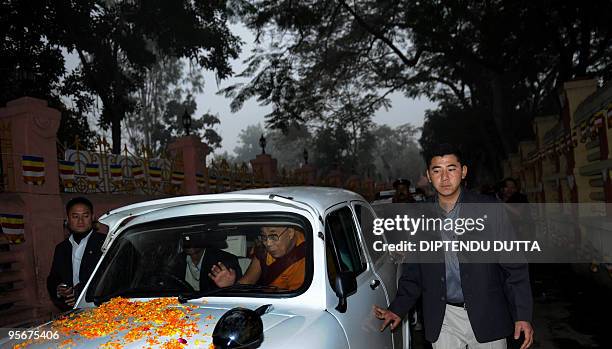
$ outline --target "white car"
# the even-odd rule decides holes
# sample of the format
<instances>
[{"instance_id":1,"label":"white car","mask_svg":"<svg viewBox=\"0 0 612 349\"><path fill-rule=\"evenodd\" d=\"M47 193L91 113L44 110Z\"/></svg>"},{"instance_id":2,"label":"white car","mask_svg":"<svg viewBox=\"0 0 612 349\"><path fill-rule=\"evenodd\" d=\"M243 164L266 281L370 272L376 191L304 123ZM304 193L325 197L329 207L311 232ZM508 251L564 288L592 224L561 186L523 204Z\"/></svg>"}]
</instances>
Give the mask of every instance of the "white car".
<instances>
[{"instance_id":1,"label":"white car","mask_svg":"<svg viewBox=\"0 0 612 349\"><path fill-rule=\"evenodd\" d=\"M111 211L99 219L109 227L102 257L70 315L32 330L55 336L36 339L22 335L19 340L0 340L1 347L22 343L31 347L99 347L114 348L121 347L212 348L213 336L217 348L227 347L364 349L379 348L409 348L409 337L407 326L393 333L388 330L380 331L381 321L374 317L372 310L374 304L385 307L395 295L397 282L397 267L385 254L373 250L373 241L382 238L362 229L359 221L372 221L375 215L370 205L359 195L342 189L311 187L289 187L260 189L220 194L177 197L135 204ZM219 248L236 256L243 274L250 263L249 254L257 244L261 227L272 225L292 226L303 232L305 248L305 275L303 285L294 291L257 285L237 285L206 292L195 291L172 272L169 266L182 251L185 236L199 236L204 241L219 244Z\"/></svg>"}]
</instances>

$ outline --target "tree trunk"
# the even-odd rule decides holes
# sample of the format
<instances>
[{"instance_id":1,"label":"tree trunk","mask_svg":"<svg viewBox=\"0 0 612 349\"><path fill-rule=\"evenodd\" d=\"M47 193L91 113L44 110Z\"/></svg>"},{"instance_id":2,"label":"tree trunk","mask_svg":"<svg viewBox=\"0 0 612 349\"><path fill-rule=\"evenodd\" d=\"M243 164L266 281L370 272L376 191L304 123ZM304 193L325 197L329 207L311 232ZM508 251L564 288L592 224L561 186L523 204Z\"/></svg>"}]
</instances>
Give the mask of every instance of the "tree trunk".
<instances>
[{"instance_id":1,"label":"tree trunk","mask_svg":"<svg viewBox=\"0 0 612 349\"><path fill-rule=\"evenodd\" d=\"M504 156L507 156L512 151L510 139L513 136L508 134L513 132L506 127L505 118L505 101L503 87L503 83L501 74L494 72L490 72L490 76L492 99L491 111L493 118L503 149Z\"/></svg>"},{"instance_id":2,"label":"tree trunk","mask_svg":"<svg viewBox=\"0 0 612 349\"><path fill-rule=\"evenodd\" d=\"M497 144L495 142L495 136L490 134L490 132L486 130L484 123L478 123L478 129L474 130L479 134L479 138L483 140L485 145L482 149L481 156L482 160L480 165L481 169L480 172L483 178L492 177L497 180L503 175L498 172L500 160ZM480 182L485 182L485 179L480 179Z\"/></svg>"},{"instance_id":3,"label":"tree trunk","mask_svg":"<svg viewBox=\"0 0 612 349\"><path fill-rule=\"evenodd\" d=\"M111 121L112 143L112 153L115 154L120 154L121 150L121 118L117 115L113 115L112 122Z\"/></svg>"}]
</instances>

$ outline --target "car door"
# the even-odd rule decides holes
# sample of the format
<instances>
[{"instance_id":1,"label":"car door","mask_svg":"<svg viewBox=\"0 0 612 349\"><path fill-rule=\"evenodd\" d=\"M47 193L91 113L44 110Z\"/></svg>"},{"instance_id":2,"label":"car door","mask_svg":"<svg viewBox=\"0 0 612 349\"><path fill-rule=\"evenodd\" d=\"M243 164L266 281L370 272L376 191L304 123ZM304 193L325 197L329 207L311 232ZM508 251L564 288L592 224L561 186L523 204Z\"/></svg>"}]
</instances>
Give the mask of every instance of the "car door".
<instances>
[{"instance_id":1,"label":"car door","mask_svg":"<svg viewBox=\"0 0 612 349\"><path fill-rule=\"evenodd\" d=\"M378 281L379 280L387 298L387 302L383 304L377 304L382 307L387 307L389 303L393 300L397 292L398 264L387 252L374 250L374 245L376 241L387 242L385 235L375 235L373 232L373 223L376 215L371 206L365 202L359 200L351 202L358 224L358 229L360 230L364 245L369 257L369 262L373 270L372 271ZM409 328L407 324L400 330L393 331L394 344L396 348L409 348L410 344L410 337Z\"/></svg>"},{"instance_id":2,"label":"car door","mask_svg":"<svg viewBox=\"0 0 612 349\"><path fill-rule=\"evenodd\" d=\"M373 273L378 277L388 299L392 299L395 295L397 289L396 284L396 274L397 266L387 252L374 249L375 242L380 241L386 244L386 239L384 235L375 235L373 232L373 222L376 216L372 209L367 203L360 201L354 201L350 204L353 208L358 224L358 228L361 234Z\"/></svg>"},{"instance_id":3,"label":"car door","mask_svg":"<svg viewBox=\"0 0 612 349\"><path fill-rule=\"evenodd\" d=\"M387 302L385 292L367 259L352 210L348 205L341 205L329 210L325 219L325 234L328 274L331 289L335 289L335 276L338 271L352 271L356 277L357 288L355 293L348 297L346 311L342 312L336 309L338 298L330 297L328 301L328 311L335 316L344 329L350 343L350 347L355 349L362 348L393 348L392 336L389 331L380 332L381 321L375 318L372 311L373 304L385 306Z\"/></svg>"}]
</instances>

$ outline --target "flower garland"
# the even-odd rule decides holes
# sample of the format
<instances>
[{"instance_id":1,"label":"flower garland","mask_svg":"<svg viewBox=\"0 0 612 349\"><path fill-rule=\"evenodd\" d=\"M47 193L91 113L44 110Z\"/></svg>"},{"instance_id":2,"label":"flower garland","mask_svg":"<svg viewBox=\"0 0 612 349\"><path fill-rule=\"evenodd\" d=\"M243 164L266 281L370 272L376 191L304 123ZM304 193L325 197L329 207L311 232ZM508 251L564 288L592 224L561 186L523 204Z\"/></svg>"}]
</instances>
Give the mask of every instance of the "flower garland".
<instances>
[{"instance_id":1,"label":"flower garland","mask_svg":"<svg viewBox=\"0 0 612 349\"><path fill-rule=\"evenodd\" d=\"M70 337L58 343L61 348L70 348L78 346L79 339L93 339L107 336L110 340L99 347L105 349L118 349L137 341L144 340L145 348L159 347L165 349L180 349L185 347L189 340L198 347L202 347L211 342L211 334L205 333L200 335L197 324L200 315L193 311L198 307L180 305L175 298L158 298L143 302L117 297L96 308L86 310L80 313L72 314L54 321L51 326L62 335ZM34 342L29 341L17 344L14 348L23 348ZM207 315L204 320L213 320L213 316ZM209 344L208 349L214 349L214 344ZM163 342L160 337L166 337ZM206 323L205 328L210 327Z\"/></svg>"}]
</instances>

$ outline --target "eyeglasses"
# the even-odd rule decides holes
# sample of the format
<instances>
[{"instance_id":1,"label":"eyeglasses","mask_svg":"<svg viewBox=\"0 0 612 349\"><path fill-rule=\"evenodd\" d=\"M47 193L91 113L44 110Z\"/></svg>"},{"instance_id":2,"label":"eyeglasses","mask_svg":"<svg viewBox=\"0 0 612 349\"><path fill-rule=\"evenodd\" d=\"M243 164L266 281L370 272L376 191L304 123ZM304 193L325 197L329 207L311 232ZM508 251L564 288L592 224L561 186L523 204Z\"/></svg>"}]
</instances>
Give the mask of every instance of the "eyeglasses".
<instances>
[{"instance_id":1,"label":"eyeglasses","mask_svg":"<svg viewBox=\"0 0 612 349\"><path fill-rule=\"evenodd\" d=\"M263 242L270 241L275 242L279 241L280 237L290 228L288 227L287 227L279 234L270 234L266 235L264 234L260 234L258 237L261 242Z\"/></svg>"}]
</instances>

